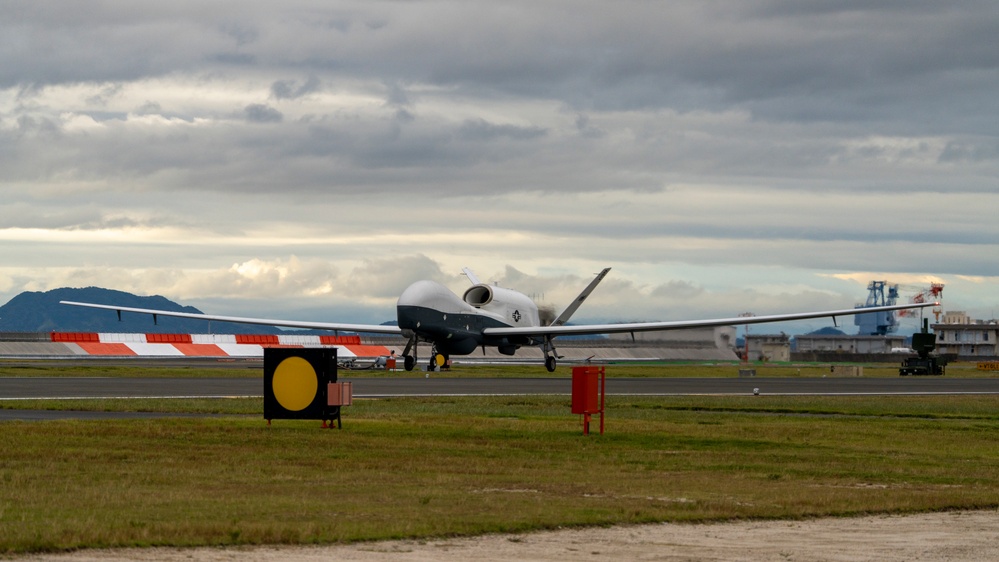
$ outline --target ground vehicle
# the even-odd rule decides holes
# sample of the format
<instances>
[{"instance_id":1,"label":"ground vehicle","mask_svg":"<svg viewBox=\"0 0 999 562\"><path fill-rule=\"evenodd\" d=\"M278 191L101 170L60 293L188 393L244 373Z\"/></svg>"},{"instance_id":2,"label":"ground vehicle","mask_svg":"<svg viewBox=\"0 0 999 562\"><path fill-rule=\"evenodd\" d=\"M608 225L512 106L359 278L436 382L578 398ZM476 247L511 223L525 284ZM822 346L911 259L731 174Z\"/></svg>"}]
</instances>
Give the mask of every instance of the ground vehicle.
<instances>
[{"instance_id":1,"label":"ground vehicle","mask_svg":"<svg viewBox=\"0 0 999 562\"><path fill-rule=\"evenodd\" d=\"M946 360L936 356L929 356L935 348L936 335L928 332L928 321L924 321L923 332L913 334L912 348L917 352L917 357L909 357L903 360L899 372L899 376L918 375L945 375Z\"/></svg>"}]
</instances>

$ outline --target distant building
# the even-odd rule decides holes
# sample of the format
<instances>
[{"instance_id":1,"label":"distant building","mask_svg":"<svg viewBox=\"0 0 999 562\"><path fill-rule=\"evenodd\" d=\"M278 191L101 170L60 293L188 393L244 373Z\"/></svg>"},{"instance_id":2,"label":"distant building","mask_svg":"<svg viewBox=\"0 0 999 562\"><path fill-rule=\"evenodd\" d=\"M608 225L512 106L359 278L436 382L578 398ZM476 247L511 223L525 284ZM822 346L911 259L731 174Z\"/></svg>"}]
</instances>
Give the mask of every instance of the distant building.
<instances>
[{"instance_id":1,"label":"distant building","mask_svg":"<svg viewBox=\"0 0 999 562\"><path fill-rule=\"evenodd\" d=\"M607 338L613 341L623 340L647 343L660 343L672 345L678 347L700 347L707 346L726 351L730 351L735 348L735 326L718 326L711 328L688 328L684 330L670 330L647 332L640 332L621 334L609 334Z\"/></svg>"},{"instance_id":2,"label":"distant building","mask_svg":"<svg viewBox=\"0 0 999 562\"><path fill-rule=\"evenodd\" d=\"M893 349L907 347L904 336L896 336L890 335L882 336L860 335L807 335L795 335L796 353L831 352L861 354L886 354L891 353Z\"/></svg>"},{"instance_id":3,"label":"distant building","mask_svg":"<svg viewBox=\"0 0 999 562\"><path fill-rule=\"evenodd\" d=\"M956 355L962 357L999 357L999 322L995 319L987 321L971 319L964 311L951 311L944 313L942 323L933 324L932 328L936 336L936 352L940 354Z\"/></svg>"},{"instance_id":4,"label":"distant building","mask_svg":"<svg viewBox=\"0 0 999 562\"><path fill-rule=\"evenodd\" d=\"M786 362L790 361L790 354L791 350L790 339L788 335L782 333L774 335L760 335L750 334L747 339L748 357L748 361L771 361Z\"/></svg>"}]
</instances>

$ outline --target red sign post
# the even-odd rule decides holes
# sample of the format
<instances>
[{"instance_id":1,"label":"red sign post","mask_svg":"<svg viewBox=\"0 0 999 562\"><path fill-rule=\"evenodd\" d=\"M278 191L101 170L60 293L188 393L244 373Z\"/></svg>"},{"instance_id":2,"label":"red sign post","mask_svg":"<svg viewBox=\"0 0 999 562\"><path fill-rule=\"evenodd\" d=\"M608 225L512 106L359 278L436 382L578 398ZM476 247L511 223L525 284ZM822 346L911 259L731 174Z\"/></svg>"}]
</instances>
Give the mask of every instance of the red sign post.
<instances>
[{"instance_id":1,"label":"red sign post","mask_svg":"<svg viewBox=\"0 0 999 562\"><path fill-rule=\"evenodd\" d=\"M606 380L604 367L588 366L577 366L572 368L572 413L583 415L583 434L588 436L590 420L593 414L600 413L600 434L604 434L605 384Z\"/></svg>"}]
</instances>

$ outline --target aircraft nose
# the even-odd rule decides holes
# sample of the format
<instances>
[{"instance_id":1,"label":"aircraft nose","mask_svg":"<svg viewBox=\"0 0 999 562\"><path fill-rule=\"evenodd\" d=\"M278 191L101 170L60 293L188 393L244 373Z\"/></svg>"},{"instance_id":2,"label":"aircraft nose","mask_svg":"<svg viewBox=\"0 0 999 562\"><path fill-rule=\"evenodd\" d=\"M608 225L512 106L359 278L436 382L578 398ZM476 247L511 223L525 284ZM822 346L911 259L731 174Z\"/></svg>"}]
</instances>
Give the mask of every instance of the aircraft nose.
<instances>
[{"instance_id":1,"label":"aircraft nose","mask_svg":"<svg viewBox=\"0 0 999 562\"><path fill-rule=\"evenodd\" d=\"M397 302L397 308L415 307L425 309L430 309L444 313L452 313L463 312L468 306L456 295L443 285L434 281L424 280L413 283L403 291Z\"/></svg>"},{"instance_id":2,"label":"aircraft nose","mask_svg":"<svg viewBox=\"0 0 999 562\"><path fill-rule=\"evenodd\" d=\"M397 302L397 306L427 306L432 301L439 299L441 294L441 289L448 293L447 289L438 283L427 280L422 280L409 285L401 294Z\"/></svg>"}]
</instances>

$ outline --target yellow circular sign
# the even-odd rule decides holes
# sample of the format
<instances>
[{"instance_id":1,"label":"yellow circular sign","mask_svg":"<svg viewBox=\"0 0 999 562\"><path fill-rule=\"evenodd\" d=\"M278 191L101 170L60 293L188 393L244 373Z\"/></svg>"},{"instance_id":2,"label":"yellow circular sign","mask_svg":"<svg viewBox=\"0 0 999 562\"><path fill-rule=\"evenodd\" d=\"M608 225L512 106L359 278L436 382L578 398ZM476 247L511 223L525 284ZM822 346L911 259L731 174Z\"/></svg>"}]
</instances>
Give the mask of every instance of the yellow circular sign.
<instances>
[{"instance_id":1,"label":"yellow circular sign","mask_svg":"<svg viewBox=\"0 0 999 562\"><path fill-rule=\"evenodd\" d=\"M275 398L282 407L290 411L301 411L310 405L315 398L318 387L318 377L311 364L306 360L300 357L289 357L280 362L274 372L272 383L272 387Z\"/></svg>"}]
</instances>

